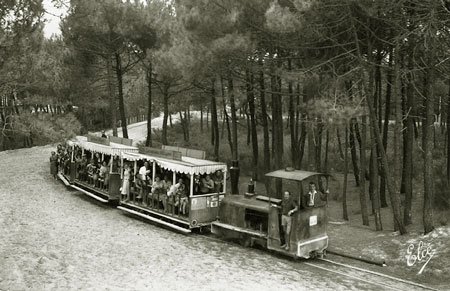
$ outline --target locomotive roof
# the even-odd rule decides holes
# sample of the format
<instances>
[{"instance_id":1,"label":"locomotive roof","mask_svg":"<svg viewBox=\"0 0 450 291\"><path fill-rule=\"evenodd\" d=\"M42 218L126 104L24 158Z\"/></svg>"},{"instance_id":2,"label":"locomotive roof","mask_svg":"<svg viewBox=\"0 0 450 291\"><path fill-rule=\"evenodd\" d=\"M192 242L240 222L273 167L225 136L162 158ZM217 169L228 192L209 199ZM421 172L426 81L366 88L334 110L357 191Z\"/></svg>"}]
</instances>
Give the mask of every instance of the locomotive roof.
<instances>
[{"instance_id":1,"label":"locomotive roof","mask_svg":"<svg viewBox=\"0 0 450 291\"><path fill-rule=\"evenodd\" d=\"M330 175L324 173L314 172L299 170L295 170L280 169L282 170L278 170L267 173L266 176L271 177L298 181L302 181L310 177L315 176L328 176Z\"/></svg>"},{"instance_id":2,"label":"locomotive roof","mask_svg":"<svg viewBox=\"0 0 450 291\"><path fill-rule=\"evenodd\" d=\"M266 201L262 201L255 199L247 198L243 196L245 195L226 195L222 201L221 203L227 203L236 206L236 207L250 209L265 213L268 213L270 208L270 204Z\"/></svg>"}]
</instances>

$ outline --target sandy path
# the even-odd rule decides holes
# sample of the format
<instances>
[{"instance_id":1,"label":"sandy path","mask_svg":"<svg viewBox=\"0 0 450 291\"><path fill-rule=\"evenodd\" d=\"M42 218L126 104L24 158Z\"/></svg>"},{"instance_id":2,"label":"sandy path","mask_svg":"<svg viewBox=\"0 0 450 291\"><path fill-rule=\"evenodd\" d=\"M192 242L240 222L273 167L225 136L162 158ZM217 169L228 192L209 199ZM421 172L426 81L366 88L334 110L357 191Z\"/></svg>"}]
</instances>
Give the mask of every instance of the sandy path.
<instances>
[{"instance_id":1,"label":"sandy path","mask_svg":"<svg viewBox=\"0 0 450 291\"><path fill-rule=\"evenodd\" d=\"M144 121L132 124L127 126L128 132L129 139L133 139L134 144L141 142L145 142L147 135L147 121ZM162 116L152 119L152 129L161 129L163 122L163 114L160 115ZM178 123L179 121L179 114L172 114L172 120L173 124ZM191 114L191 118L200 118L200 112L194 111ZM122 137L122 128L118 128L118 136ZM108 135L112 135L112 130L107 130L105 133Z\"/></svg>"}]
</instances>

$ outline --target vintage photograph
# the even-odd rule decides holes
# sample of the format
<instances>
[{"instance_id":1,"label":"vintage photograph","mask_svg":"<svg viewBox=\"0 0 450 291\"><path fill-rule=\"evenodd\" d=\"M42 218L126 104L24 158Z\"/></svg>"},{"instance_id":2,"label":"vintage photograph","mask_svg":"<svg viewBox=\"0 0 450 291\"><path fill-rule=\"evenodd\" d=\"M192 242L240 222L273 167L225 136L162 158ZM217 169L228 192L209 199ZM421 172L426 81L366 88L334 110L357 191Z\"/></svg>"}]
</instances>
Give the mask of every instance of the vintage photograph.
<instances>
[{"instance_id":1,"label":"vintage photograph","mask_svg":"<svg viewBox=\"0 0 450 291\"><path fill-rule=\"evenodd\" d=\"M450 290L450 63L450 0L0 0L0 291L97 290L424 290Z\"/></svg>"}]
</instances>

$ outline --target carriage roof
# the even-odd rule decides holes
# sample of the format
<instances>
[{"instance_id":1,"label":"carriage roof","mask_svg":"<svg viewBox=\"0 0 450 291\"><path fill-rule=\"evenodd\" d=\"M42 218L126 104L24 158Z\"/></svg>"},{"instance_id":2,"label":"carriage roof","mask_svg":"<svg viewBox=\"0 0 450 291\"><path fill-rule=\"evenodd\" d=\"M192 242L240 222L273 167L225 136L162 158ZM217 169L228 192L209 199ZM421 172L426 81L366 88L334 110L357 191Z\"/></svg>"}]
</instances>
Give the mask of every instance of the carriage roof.
<instances>
[{"instance_id":1,"label":"carriage roof","mask_svg":"<svg viewBox=\"0 0 450 291\"><path fill-rule=\"evenodd\" d=\"M189 174L210 174L220 170L226 173L227 169L227 165L224 163L201 159L184 156L181 157L181 160L176 160L150 155L138 153L122 152L122 158L126 159L130 161L144 160L155 161L161 168L174 171L175 172Z\"/></svg>"},{"instance_id":2,"label":"carriage roof","mask_svg":"<svg viewBox=\"0 0 450 291\"><path fill-rule=\"evenodd\" d=\"M120 152L138 152L138 148L131 146L126 145L112 142L109 143L109 145L105 145L93 142L88 141L87 137L83 136L77 136L75 140L68 141L69 146L77 145L85 149L90 151L95 152L111 155L120 155Z\"/></svg>"},{"instance_id":3,"label":"carriage roof","mask_svg":"<svg viewBox=\"0 0 450 291\"><path fill-rule=\"evenodd\" d=\"M301 181L300 182L311 177L316 176L329 176L329 174L308 171L298 170L281 169L279 170L273 171L266 174L265 175L269 177L279 178L284 179L290 180Z\"/></svg>"}]
</instances>

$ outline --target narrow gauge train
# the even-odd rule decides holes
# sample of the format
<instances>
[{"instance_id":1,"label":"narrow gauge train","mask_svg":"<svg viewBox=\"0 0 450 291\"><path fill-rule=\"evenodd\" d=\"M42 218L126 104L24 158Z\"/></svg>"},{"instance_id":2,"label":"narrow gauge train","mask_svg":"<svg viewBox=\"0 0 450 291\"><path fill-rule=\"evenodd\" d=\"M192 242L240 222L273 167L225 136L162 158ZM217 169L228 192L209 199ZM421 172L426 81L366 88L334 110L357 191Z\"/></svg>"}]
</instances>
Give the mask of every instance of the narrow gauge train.
<instances>
[{"instance_id":1,"label":"narrow gauge train","mask_svg":"<svg viewBox=\"0 0 450 291\"><path fill-rule=\"evenodd\" d=\"M120 152L138 152L138 148L132 146L132 140L110 136L106 138L103 138L94 135L78 136L73 140L69 140L67 143L69 147L70 155L70 163L68 167L64 167L57 175L66 185L78 190L91 197L104 203L118 204L120 193L119 191L121 183L120 168ZM96 172L105 170L104 175L100 175Z\"/></svg>"},{"instance_id":2,"label":"narrow gauge train","mask_svg":"<svg viewBox=\"0 0 450 291\"><path fill-rule=\"evenodd\" d=\"M72 157L69 176L65 173L59 176L69 184L88 195L105 202L110 201L117 202L119 209L183 233L189 233L195 229L210 229L213 234L225 239L236 239L245 246L259 245L272 251L295 257L308 258L323 254L328 246L326 204L318 194L312 202L306 188L312 180L322 186L322 177L328 179L328 175L321 173L302 171L288 168L267 173L267 177L277 180L278 190L269 192L267 196L248 193L242 195L226 194L226 184L227 168L226 164L207 160L193 150L181 148L163 149L142 148L139 150L130 146L113 144L105 145L104 141L91 137L89 141L79 140L71 144L75 153L77 148L87 155L94 157L98 153L102 154L102 159L107 161L110 168L108 188L96 187L80 179L78 168L79 162ZM291 230L286 242L281 212L282 204L281 194L288 190L298 204L298 210L292 214ZM213 181L215 186L205 190L201 185L204 179ZM131 172L128 185L124 183L124 169ZM163 190L157 185L163 181L167 185L173 185ZM122 191L124 187L129 187L129 191Z\"/></svg>"}]
</instances>

